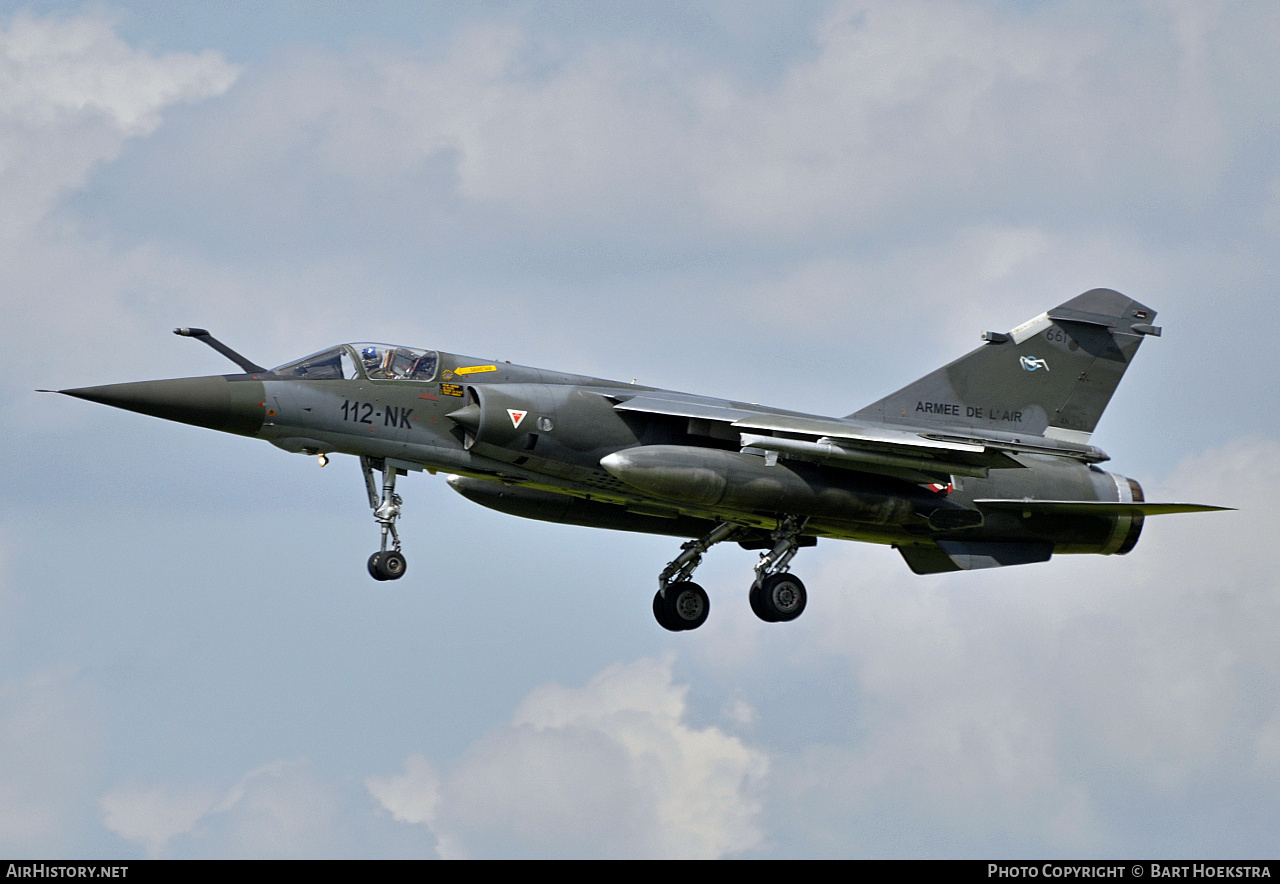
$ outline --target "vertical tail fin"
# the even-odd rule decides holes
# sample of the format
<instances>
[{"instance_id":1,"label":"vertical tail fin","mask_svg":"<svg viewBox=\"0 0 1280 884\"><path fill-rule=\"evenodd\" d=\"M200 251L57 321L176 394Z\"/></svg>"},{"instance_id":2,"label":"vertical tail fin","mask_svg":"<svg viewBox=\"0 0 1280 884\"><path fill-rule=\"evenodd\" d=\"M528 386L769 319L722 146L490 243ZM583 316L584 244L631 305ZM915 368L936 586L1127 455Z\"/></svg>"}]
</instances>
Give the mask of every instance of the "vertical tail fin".
<instances>
[{"instance_id":1,"label":"vertical tail fin","mask_svg":"<svg viewBox=\"0 0 1280 884\"><path fill-rule=\"evenodd\" d=\"M1159 335L1161 330L1151 324L1155 311L1111 289L1092 289L1006 333L986 333L986 345L848 417L921 426L962 427L1037 435L1081 443L1087 442L1145 335Z\"/></svg>"}]
</instances>

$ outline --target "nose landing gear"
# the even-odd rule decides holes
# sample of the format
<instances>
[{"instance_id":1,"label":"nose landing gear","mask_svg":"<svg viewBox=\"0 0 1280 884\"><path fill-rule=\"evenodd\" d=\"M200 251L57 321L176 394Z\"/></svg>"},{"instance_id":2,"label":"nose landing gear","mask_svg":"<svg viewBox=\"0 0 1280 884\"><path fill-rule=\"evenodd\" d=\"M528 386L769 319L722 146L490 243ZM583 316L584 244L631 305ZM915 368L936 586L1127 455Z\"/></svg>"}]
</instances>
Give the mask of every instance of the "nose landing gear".
<instances>
[{"instance_id":1,"label":"nose landing gear","mask_svg":"<svg viewBox=\"0 0 1280 884\"><path fill-rule=\"evenodd\" d=\"M403 576L407 568L407 562L401 551L401 546L395 524L401 513L402 498L394 492L396 477L405 471L384 460L361 456L361 465L373 514L381 529L381 549L368 559L368 569L371 576L378 581L396 580ZM383 479L380 496L373 474L374 469L382 471ZM392 548L388 549L389 538Z\"/></svg>"}]
</instances>

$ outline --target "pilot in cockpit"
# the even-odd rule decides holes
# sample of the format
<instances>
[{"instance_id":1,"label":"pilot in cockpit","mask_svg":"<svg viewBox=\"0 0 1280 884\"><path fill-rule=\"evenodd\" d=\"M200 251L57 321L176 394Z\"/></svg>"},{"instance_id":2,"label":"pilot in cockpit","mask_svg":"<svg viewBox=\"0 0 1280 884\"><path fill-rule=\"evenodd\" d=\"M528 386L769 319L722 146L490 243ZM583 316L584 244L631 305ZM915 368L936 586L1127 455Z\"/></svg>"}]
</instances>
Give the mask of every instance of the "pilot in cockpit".
<instances>
[{"instance_id":1,"label":"pilot in cockpit","mask_svg":"<svg viewBox=\"0 0 1280 884\"><path fill-rule=\"evenodd\" d=\"M361 354L368 377L386 376L382 374L382 358L378 351L375 347L370 346L363 349Z\"/></svg>"}]
</instances>

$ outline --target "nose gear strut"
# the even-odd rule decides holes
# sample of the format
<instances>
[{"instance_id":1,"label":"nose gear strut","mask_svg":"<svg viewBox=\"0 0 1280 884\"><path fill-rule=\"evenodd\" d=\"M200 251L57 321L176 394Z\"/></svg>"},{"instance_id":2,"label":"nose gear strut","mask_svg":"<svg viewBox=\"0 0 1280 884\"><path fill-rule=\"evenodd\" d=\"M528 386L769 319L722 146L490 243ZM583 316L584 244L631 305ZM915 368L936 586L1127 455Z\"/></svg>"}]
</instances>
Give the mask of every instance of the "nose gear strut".
<instances>
[{"instance_id":1,"label":"nose gear strut","mask_svg":"<svg viewBox=\"0 0 1280 884\"><path fill-rule=\"evenodd\" d=\"M371 576L380 581L400 579L406 571L407 563L403 554L395 523L401 514L402 498L394 491L396 477L405 471L383 460L361 455L360 460L370 504L375 520L381 528L381 550L373 554L368 561L368 569ZM383 478L380 496L373 474L375 469L381 471ZM393 547L388 551L388 537Z\"/></svg>"}]
</instances>

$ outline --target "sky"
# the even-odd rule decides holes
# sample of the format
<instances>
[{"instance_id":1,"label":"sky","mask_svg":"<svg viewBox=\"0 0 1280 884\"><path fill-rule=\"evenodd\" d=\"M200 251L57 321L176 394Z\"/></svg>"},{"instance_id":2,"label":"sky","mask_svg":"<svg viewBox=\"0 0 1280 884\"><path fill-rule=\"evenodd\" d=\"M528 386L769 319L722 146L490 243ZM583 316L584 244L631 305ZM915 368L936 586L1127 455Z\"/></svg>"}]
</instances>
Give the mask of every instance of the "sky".
<instances>
[{"instance_id":1,"label":"sky","mask_svg":"<svg viewBox=\"0 0 1280 884\"><path fill-rule=\"evenodd\" d=\"M8 355L0 400L0 853L38 857L801 857L1274 858L1280 822L1280 596L1266 478L1280 461L1275 342L1280 332L1280 60L1280 7L1268 2L798 2L0 3L0 341ZM256 362L274 366L341 341L387 341L827 414L848 414L1074 295L1105 285L1157 309L1164 336L1146 341L1092 439L1153 499L1235 506L1237 512L1152 518L1128 557L1060 556L1048 564L917 578L890 548L824 541L792 562L810 591L805 616L790 624L760 623L745 599L756 554L720 545L697 572L713 608L699 631L670 634L653 622L650 599L677 540L523 521L474 506L425 473L401 481L407 576L375 584L364 565L379 540L355 461L337 456L327 467L257 442L34 391L235 370L173 327L201 325Z\"/></svg>"}]
</instances>

